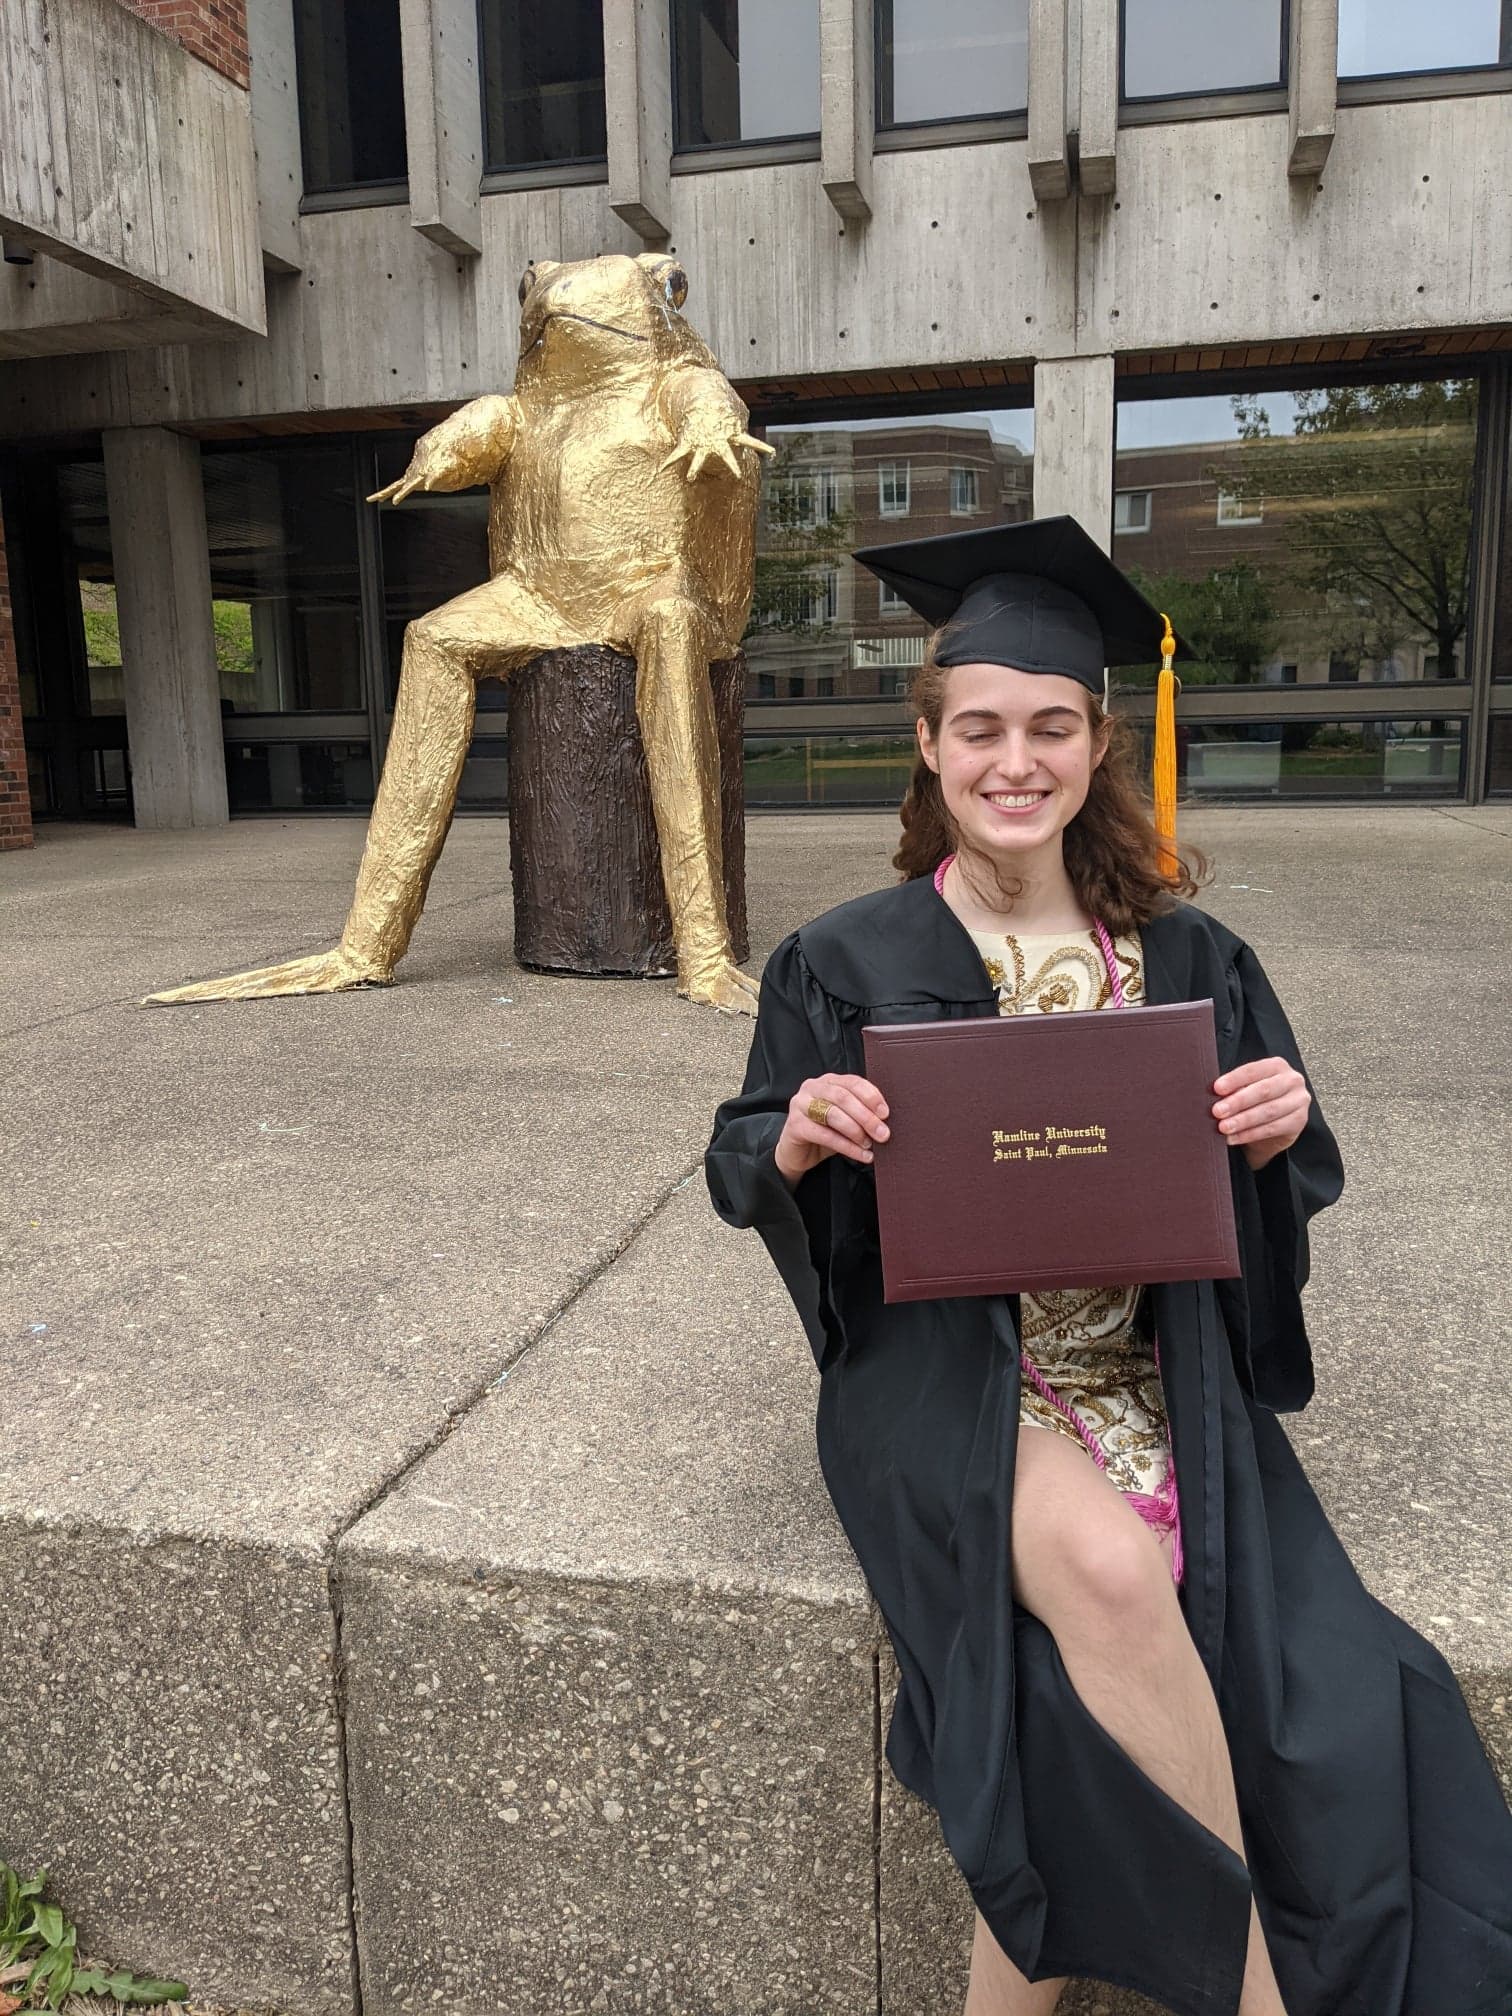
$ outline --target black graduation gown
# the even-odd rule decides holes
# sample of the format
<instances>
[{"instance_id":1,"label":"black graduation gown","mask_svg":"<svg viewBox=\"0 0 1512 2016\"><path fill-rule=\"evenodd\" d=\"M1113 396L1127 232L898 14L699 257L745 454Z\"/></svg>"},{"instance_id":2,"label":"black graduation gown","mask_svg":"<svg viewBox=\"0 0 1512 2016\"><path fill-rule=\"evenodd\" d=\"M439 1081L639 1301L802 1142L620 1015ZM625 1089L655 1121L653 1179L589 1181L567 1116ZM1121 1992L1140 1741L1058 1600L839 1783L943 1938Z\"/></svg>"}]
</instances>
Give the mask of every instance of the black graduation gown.
<instances>
[{"instance_id":1,"label":"black graduation gown","mask_svg":"<svg viewBox=\"0 0 1512 2016\"><path fill-rule=\"evenodd\" d=\"M730 1225L756 1227L790 1290L820 1370L816 1435L824 1481L877 1602L901 1672L885 1752L899 1780L936 1808L946 1844L997 1941L1027 1977L1086 1976L1139 1991L1181 2016L1230 2016L1239 2006L1252 1883L1290 2016L1508 2016L1512 2008L1512 1818L1447 1661L1363 1587L1275 1417L1308 1402L1314 1379L1299 1295L1308 1272L1307 1221L1342 1189L1339 1150L1315 1099L1303 1135L1258 1173L1230 1150L1243 1277L1152 1287L1183 1522L1185 1619L1216 1690L1235 1770L1249 1866L1152 1783L1079 1701L1047 1628L1012 1600L1009 1535L1019 1408L1018 1342L1008 1297L882 1302L873 1171L832 1156L789 1191L773 1160L788 1103L801 1080L827 1070L864 1074L863 1024L995 1014L995 994L971 938L925 876L842 904L783 940L767 963L744 1089L719 1107L704 1166L714 1206ZM1142 928L1147 1000L1213 999L1221 1070L1269 1054L1303 1068L1287 1019L1251 947L1196 907L1182 903Z\"/></svg>"}]
</instances>

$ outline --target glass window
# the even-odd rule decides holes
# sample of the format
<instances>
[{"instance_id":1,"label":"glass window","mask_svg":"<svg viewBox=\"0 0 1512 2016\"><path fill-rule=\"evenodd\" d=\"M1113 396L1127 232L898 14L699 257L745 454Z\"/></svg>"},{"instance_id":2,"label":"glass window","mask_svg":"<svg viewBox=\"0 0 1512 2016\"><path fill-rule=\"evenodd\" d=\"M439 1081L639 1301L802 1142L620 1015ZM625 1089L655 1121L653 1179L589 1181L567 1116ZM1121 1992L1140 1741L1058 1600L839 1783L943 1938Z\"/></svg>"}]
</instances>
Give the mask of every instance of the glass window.
<instances>
[{"instance_id":1,"label":"glass window","mask_svg":"<svg viewBox=\"0 0 1512 2016\"><path fill-rule=\"evenodd\" d=\"M885 517L907 516L909 509L910 471L908 462L880 464L878 471L879 514Z\"/></svg>"},{"instance_id":2,"label":"glass window","mask_svg":"<svg viewBox=\"0 0 1512 2016\"><path fill-rule=\"evenodd\" d=\"M368 741L297 743L240 743L232 735L225 744L229 810L234 814L260 811L363 808L373 802L374 782Z\"/></svg>"},{"instance_id":3,"label":"glass window","mask_svg":"<svg viewBox=\"0 0 1512 2016\"><path fill-rule=\"evenodd\" d=\"M1290 665L1299 684L1412 682L1464 676L1478 387L1471 377L1127 402L1117 407L1116 483L1162 495L1161 514L1126 553L1124 526L1115 528L1114 553L1197 654L1181 675L1188 684L1284 683ZM1155 666L1122 670L1120 684L1150 684Z\"/></svg>"},{"instance_id":4,"label":"glass window","mask_svg":"<svg viewBox=\"0 0 1512 2016\"><path fill-rule=\"evenodd\" d=\"M1493 716L1489 724L1490 732L1488 749L1486 786L1488 794L1497 797L1512 796L1512 716Z\"/></svg>"},{"instance_id":5,"label":"glass window","mask_svg":"<svg viewBox=\"0 0 1512 2016\"><path fill-rule=\"evenodd\" d=\"M602 0L483 0L480 17L485 119L485 164L490 170L535 163L603 160L606 152L606 129Z\"/></svg>"},{"instance_id":6,"label":"glass window","mask_svg":"<svg viewBox=\"0 0 1512 2016\"><path fill-rule=\"evenodd\" d=\"M1222 525L1257 525L1263 522L1263 500L1254 493L1247 494L1236 489L1219 484L1217 499L1217 524Z\"/></svg>"},{"instance_id":7,"label":"glass window","mask_svg":"<svg viewBox=\"0 0 1512 2016\"><path fill-rule=\"evenodd\" d=\"M1116 492L1114 502L1114 529L1116 534L1145 532L1149 530L1151 518L1151 492L1146 490Z\"/></svg>"},{"instance_id":8,"label":"glass window","mask_svg":"<svg viewBox=\"0 0 1512 2016\"><path fill-rule=\"evenodd\" d=\"M1284 80L1284 12L1282 0L1123 0L1123 97L1130 99L1156 99L1280 85Z\"/></svg>"},{"instance_id":9,"label":"glass window","mask_svg":"<svg viewBox=\"0 0 1512 2016\"><path fill-rule=\"evenodd\" d=\"M364 707L353 464L350 444L344 441L202 452L216 652L223 715L359 711Z\"/></svg>"},{"instance_id":10,"label":"glass window","mask_svg":"<svg viewBox=\"0 0 1512 2016\"><path fill-rule=\"evenodd\" d=\"M1028 0L877 0L877 121L882 128L1022 112L1027 106L1028 36Z\"/></svg>"},{"instance_id":11,"label":"glass window","mask_svg":"<svg viewBox=\"0 0 1512 2016\"><path fill-rule=\"evenodd\" d=\"M1512 26L1505 0L1444 0L1444 4L1426 8L1419 0L1338 0L1338 75L1344 77L1395 75L1492 66L1512 61Z\"/></svg>"},{"instance_id":12,"label":"glass window","mask_svg":"<svg viewBox=\"0 0 1512 2016\"><path fill-rule=\"evenodd\" d=\"M817 134L819 126L819 0L672 0L676 148L685 149Z\"/></svg>"},{"instance_id":13,"label":"glass window","mask_svg":"<svg viewBox=\"0 0 1512 2016\"><path fill-rule=\"evenodd\" d=\"M978 489L979 471L973 466L951 468L951 515L973 515L979 510Z\"/></svg>"},{"instance_id":14,"label":"glass window","mask_svg":"<svg viewBox=\"0 0 1512 2016\"><path fill-rule=\"evenodd\" d=\"M1457 797L1462 795L1463 722L1456 720L1403 719L1358 722L1332 720L1223 723L1178 723L1178 786L1182 799L1212 801ZM1145 723L1140 730L1146 775L1151 755L1151 728Z\"/></svg>"},{"instance_id":15,"label":"glass window","mask_svg":"<svg viewBox=\"0 0 1512 2016\"><path fill-rule=\"evenodd\" d=\"M912 732L881 732L865 735L819 734L782 737L755 735L745 737L745 793L747 806L771 807L801 805L897 805L911 778L917 744Z\"/></svg>"},{"instance_id":16,"label":"glass window","mask_svg":"<svg viewBox=\"0 0 1512 2016\"><path fill-rule=\"evenodd\" d=\"M404 181L407 170L399 15L399 0L293 0L305 191L310 194L336 192L372 184Z\"/></svg>"},{"instance_id":17,"label":"glass window","mask_svg":"<svg viewBox=\"0 0 1512 2016\"><path fill-rule=\"evenodd\" d=\"M114 582L91 580L81 573L79 587L85 650L89 715L123 714L125 709L121 648Z\"/></svg>"},{"instance_id":18,"label":"glass window","mask_svg":"<svg viewBox=\"0 0 1512 2016\"><path fill-rule=\"evenodd\" d=\"M744 641L749 667L748 699L753 702L890 699L902 693L921 658L930 628L850 556L854 549L896 537L898 516L908 513L908 531L921 537L960 529L959 503L969 494L982 523L1017 523L1032 516L1032 408L1006 409L773 427L766 434L777 453L763 471L752 610ZM889 803L890 785L871 802Z\"/></svg>"}]
</instances>

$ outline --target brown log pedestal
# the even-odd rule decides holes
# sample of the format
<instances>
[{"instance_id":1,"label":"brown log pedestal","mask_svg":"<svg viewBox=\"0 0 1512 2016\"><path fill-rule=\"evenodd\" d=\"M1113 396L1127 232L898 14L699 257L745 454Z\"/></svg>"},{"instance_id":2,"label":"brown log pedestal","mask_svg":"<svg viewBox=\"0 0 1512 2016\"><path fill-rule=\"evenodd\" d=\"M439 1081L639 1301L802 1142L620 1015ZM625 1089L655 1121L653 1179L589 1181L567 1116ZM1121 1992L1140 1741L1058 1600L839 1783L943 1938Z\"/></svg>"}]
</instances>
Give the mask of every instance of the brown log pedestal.
<instances>
[{"instance_id":1,"label":"brown log pedestal","mask_svg":"<svg viewBox=\"0 0 1512 2016\"><path fill-rule=\"evenodd\" d=\"M516 959L523 967L595 977L660 977L676 972L671 917L661 875L660 850L635 699L636 667L633 658L601 645L545 652L509 681L508 738L509 821ZM743 760L744 654L710 665L721 763L723 868L728 922L736 960L747 958Z\"/></svg>"}]
</instances>

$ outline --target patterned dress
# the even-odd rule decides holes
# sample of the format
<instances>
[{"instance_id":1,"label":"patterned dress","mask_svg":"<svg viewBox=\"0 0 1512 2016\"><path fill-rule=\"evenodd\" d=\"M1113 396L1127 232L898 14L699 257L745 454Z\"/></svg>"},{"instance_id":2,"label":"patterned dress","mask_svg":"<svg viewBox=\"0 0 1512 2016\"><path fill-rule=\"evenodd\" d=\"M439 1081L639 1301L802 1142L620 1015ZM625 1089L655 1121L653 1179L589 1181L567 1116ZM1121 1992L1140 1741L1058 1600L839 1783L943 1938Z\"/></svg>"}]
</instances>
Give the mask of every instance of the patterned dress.
<instances>
[{"instance_id":1,"label":"patterned dress","mask_svg":"<svg viewBox=\"0 0 1512 2016\"><path fill-rule=\"evenodd\" d=\"M1106 1475L1120 1490L1154 1494L1164 1479L1170 1463L1169 1431L1164 1397L1147 1320L1147 1298L1139 1285L1048 1290L1021 1297L1022 1345L1045 1381L1092 1431L1106 1460ZM1101 1008L1112 1002L1108 975L1095 933L1007 934L970 931L998 993L999 1013L1010 1014ZM1026 1377L1021 1383L1020 1421L1065 1435L1080 1448L1084 1446L1074 1426ZM1136 932L1113 940L1126 1000L1134 1004L1144 999L1142 949Z\"/></svg>"}]
</instances>

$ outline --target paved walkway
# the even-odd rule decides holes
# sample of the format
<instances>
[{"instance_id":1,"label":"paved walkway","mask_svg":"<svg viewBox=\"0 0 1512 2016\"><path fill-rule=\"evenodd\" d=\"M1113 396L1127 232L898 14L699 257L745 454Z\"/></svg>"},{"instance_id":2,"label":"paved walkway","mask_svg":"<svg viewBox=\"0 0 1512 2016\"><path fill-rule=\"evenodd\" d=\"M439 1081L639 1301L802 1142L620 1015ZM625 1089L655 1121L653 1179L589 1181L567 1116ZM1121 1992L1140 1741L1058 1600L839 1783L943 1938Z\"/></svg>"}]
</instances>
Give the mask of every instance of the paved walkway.
<instances>
[{"instance_id":1,"label":"paved walkway","mask_svg":"<svg viewBox=\"0 0 1512 2016\"><path fill-rule=\"evenodd\" d=\"M669 983L586 983L527 974L512 966L505 825L458 822L398 987L334 999L140 1010L146 991L328 943L341 923L364 830L359 822L306 820L187 835L44 827L35 854L0 857L0 1015L8 1088L0 1321L9 1434L0 1479L0 1573L32 1655L0 1673L0 1855L48 1864L92 1951L190 1981L198 1999L311 2016L362 2009L854 2011L885 2011L958 2010L960 1899L927 1812L876 1776L875 1721L890 1693L874 1612L816 1472L808 1350L758 1243L713 1218L697 1170L713 1107L742 1071L749 1027L678 1002ZM1350 1179L1314 1239L1318 1399L1288 1425L1369 1585L1446 1650L1510 1776L1512 1496L1498 1427L1510 1398L1508 1292L1512 809L1206 812L1187 827L1218 861L1208 903L1256 945L1291 1012ZM807 914L888 879L888 816L757 817L749 826L753 959Z\"/></svg>"}]
</instances>

